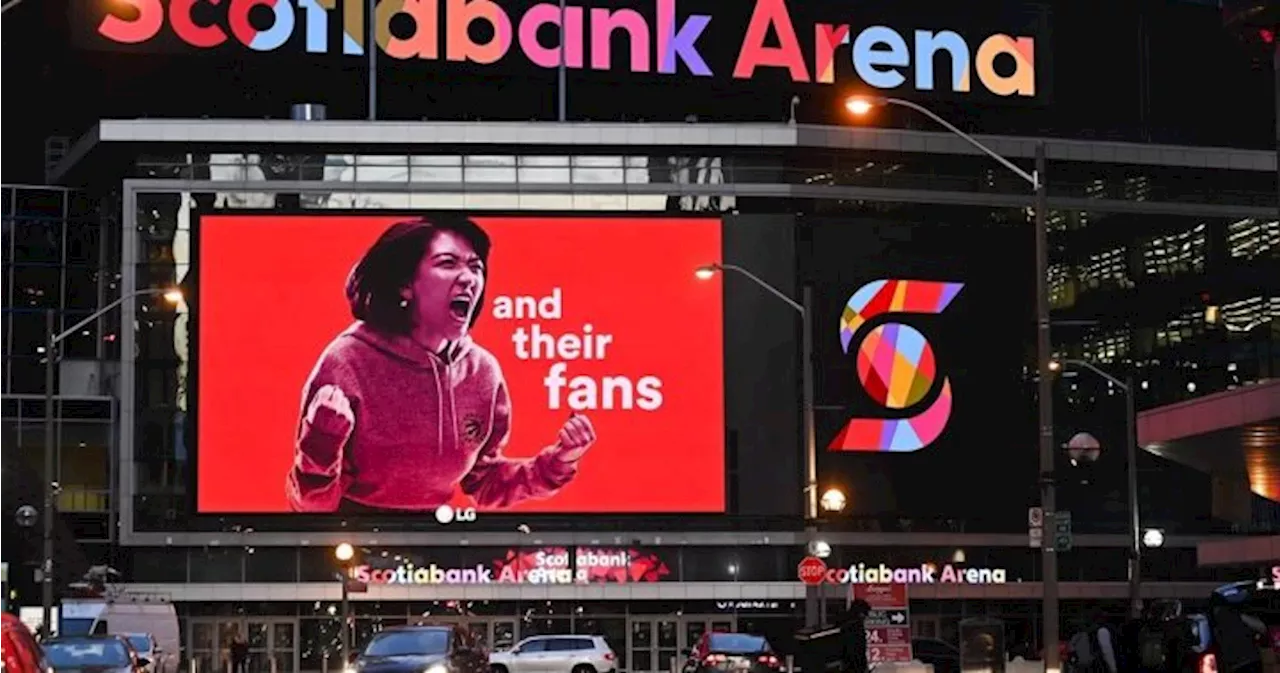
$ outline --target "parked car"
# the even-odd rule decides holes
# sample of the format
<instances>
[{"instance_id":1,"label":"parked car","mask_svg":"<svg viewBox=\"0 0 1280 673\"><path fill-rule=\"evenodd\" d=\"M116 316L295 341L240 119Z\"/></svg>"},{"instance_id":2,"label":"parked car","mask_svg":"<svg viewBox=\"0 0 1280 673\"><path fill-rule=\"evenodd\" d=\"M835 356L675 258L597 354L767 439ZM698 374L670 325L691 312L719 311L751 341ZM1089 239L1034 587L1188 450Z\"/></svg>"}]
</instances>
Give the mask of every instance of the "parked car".
<instances>
[{"instance_id":1,"label":"parked car","mask_svg":"<svg viewBox=\"0 0 1280 673\"><path fill-rule=\"evenodd\" d=\"M390 628L375 634L348 669L348 673L488 673L488 654L473 633L463 625L440 626L411 626Z\"/></svg>"},{"instance_id":2,"label":"parked car","mask_svg":"<svg viewBox=\"0 0 1280 673\"><path fill-rule=\"evenodd\" d=\"M150 661L138 655L123 637L112 635L104 636L76 636L55 638L44 642L43 646L47 659L54 673L65 671L79 673L143 673Z\"/></svg>"},{"instance_id":3,"label":"parked car","mask_svg":"<svg viewBox=\"0 0 1280 673\"><path fill-rule=\"evenodd\" d=\"M42 648L28 629L15 614L4 612L3 623L0 629L0 647L3 651L3 661L5 673L46 673L50 668Z\"/></svg>"},{"instance_id":4,"label":"parked car","mask_svg":"<svg viewBox=\"0 0 1280 673\"><path fill-rule=\"evenodd\" d=\"M687 659L682 669L683 673L712 673L720 671L732 671L744 673L776 673L782 669L782 663L767 640L762 636L739 633L712 632L703 634L694 646L684 652Z\"/></svg>"},{"instance_id":5,"label":"parked car","mask_svg":"<svg viewBox=\"0 0 1280 673\"><path fill-rule=\"evenodd\" d=\"M616 656L604 637L583 635L537 636L524 639L508 650L491 653L489 657L491 673L610 673L616 670L617 662Z\"/></svg>"}]
</instances>

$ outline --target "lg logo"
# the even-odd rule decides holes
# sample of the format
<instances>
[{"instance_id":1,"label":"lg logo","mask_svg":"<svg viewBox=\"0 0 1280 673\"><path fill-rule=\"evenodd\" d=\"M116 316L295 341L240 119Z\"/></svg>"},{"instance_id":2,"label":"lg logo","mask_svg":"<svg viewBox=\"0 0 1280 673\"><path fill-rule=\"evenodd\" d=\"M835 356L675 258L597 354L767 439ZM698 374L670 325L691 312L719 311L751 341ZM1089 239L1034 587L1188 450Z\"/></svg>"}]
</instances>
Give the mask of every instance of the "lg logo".
<instances>
[{"instance_id":1,"label":"lg logo","mask_svg":"<svg viewBox=\"0 0 1280 673\"><path fill-rule=\"evenodd\" d=\"M924 401L939 379L937 362L929 341L920 331L904 323L883 321L868 329L863 329L876 318L898 314L941 314L963 288L962 283L909 280L877 280L862 286L848 300L840 318L840 340L845 353L856 347L856 364L859 381L870 397L887 409L897 411L910 409ZM949 377L941 376L940 391L934 400L915 414L898 418L851 418L830 444L827 450L842 451L913 452L928 446L938 438L945 428L952 410L952 391Z\"/></svg>"},{"instance_id":2,"label":"lg logo","mask_svg":"<svg viewBox=\"0 0 1280 673\"><path fill-rule=\"evenodd\" d=\"M435 517L440 524L448 524L454 522L473 522L477 520L477 512L474 507L466 508L455 508L447 504L437 507L435 513Z\"/></svg>"}]
</instances>

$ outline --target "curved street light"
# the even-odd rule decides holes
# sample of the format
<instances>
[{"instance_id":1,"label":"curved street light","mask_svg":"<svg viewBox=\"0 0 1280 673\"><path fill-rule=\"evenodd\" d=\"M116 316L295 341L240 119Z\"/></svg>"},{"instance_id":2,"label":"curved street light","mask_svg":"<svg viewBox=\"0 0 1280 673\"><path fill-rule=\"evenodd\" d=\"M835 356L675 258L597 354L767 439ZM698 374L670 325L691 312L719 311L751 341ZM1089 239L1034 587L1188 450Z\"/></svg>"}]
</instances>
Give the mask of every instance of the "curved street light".
<instances>
[{"instance_id":1,"label":"curved street light","mask_svg":"<svg viewBox=\"0 0 1280 673\"><path fill-rule=\"evenodd\" d=\"M1040 186L1040 170L1029 173L996 152L928 108L908 100L889 97L865 96L852 96L846 100L845 106L848 111L856 116L865 116L878 106L890 105L909 108L924 115L945 128L1025 180L1035 189Z\"/></svg>"},{"instance_id":2,"label":"curved street light","mask_svg":"<svg viewBox=\"0 0 1280 673\"><path fill-rule=\"evenodd\" d=\"M694 271L695 277L702 280L709 280L718 273L732 272L742 276L778 299L797 312L802 322L802 416L806 481L804 489L805 501L805 534L807 544L816 540L819 511L819 497L817 483L813 355L812 312L812 288L806 284L802 291L802 300L798 302L786 293L747 269L733 264L711 263L697 267ZM816 588L810 587L806 589L805 613L805 626L818 626L823 605Z\"/></svg>"},{"instance_id":3,"label":"curved street light","mask_svg":"<svg viewBox=\"0 0 1280 673\"><path fill-rule=\"evenodd\" d=\"M46 309L46 338L44 346L45 366L45 433L44 450L43 557L41 566L42 612L41 635L46 638L52 635L52 611L54 599L53 583L54 545L54 512L58 488L56 479L55 438L54 393L59 344L125 302L139 297L161 295L170 303L176 305L182 301L183 295L180 289L172 287L160 288L148 288L122 295L60 333L56 331L57 309Z\"/></svg>"},{"instance_id":4,"label":"curved street light","mask_svg":"<svg viewBox=\"0 0 1280 673\"><path fill-rule=\"evenodd\" d=\"M1028 182L1035 194L1034 207L1036 262L1035 274L1037 327L1039 457L1040 467L1037 480L1041 490L1041 507L1047 516L1056 510L1056 486L1054 481L1055 449L1053 442L1053 410L1050 361L1052 356L1048 278L1047 195L1045 182L1046 146L1043 140L1037 142L1035 150L1035 170L1029 173L926 107L903 99L873 96L852 96L845 101L845 109L855 116L865 116L877 106L890 105L908 108L924 115ZM1046 671L1058 671L1062 668L1058 649L1060 612L1057 555L1051 544L1042 548L1043 607L1042 620Z\"/></svg>"}]
</instances>

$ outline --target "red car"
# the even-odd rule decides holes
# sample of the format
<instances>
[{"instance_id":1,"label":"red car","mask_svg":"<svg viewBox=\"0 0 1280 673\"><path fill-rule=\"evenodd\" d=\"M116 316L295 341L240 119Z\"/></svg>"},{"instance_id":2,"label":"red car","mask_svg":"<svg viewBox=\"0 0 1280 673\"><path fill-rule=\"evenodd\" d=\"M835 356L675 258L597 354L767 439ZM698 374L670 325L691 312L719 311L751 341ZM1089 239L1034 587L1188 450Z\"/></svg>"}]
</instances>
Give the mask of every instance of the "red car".
<instances>
[{"instance_id":1,"label":"red car","mask_svg":"<svg viewBox=\"0 0 1280 673\"><path fill-rule=\"evenodd\" d=\"M13 614L3 612L3 621L0 630L0 649L2 649L5 673L45 673L51 669L42 649L26 626Z\"/></svg>"}]
</instances>

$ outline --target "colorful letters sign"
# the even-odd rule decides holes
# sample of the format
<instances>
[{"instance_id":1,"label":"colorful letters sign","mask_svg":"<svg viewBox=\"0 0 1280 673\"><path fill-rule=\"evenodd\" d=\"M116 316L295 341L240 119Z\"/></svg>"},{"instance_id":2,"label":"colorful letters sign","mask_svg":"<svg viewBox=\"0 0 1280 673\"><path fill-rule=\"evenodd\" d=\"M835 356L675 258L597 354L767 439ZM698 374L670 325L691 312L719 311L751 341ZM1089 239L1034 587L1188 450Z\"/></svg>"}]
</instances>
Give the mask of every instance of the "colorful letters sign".
<instances>
[{"instance_id":1,"label":"colorful letters sign","mask_svg":"<svg viewBox=\"0 0 1280 673\"><path fill-rule=\"evenodd\" d=\"M564 35L564 63L569 69L709 77L727 73L737 80L751 80L763 71L782 71L795 83L835 84L837 59L849 59L858 80L870 89L969 92L977 87L997 96L1030 98L1036 96L1036 40L1032 37L999 33L964 36L954 30L936 27L904 31L882 25L856 25L852 22L797 24L785 0L756 0L744 34L730 35L716 25L715 15L679 12L676 0L648 0L653 5L632 7L593 7L570 3L562 12L556 3L535 4L518 13L499 0L380 0L372 14L378 46L390 58L493 65L519 51L527 61L541 68L558 68L562 58L557 32ZM95 30L110 43L139 46L167 32L189 47L207 49L236 44L253 51L272 52L297 44L309 54L364 55L367 32L365 0L214 0L206 5L195 0L115 0ZM705 57L710 42L735 41L739 46L731 68L712 63ZM411 18L411 31L392 31L392 20L401 14ZM995 67L1000 57L1010 66ZM801 41L812 47L806 54Z\"/></svg>"}]
</instances>

